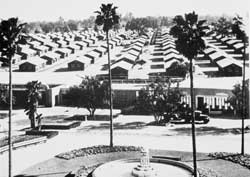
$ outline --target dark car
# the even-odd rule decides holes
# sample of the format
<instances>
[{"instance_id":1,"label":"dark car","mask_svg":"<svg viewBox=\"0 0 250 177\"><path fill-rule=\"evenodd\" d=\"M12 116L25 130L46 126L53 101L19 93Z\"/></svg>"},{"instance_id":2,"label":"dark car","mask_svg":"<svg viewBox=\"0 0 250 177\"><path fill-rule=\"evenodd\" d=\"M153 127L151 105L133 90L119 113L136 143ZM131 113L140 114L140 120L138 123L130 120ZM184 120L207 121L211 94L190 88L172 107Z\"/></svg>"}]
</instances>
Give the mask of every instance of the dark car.
<instances>
[{"instance_id":1,"label":"dark car","mask_svg":"<svg viewBox=\"0 0 250 177\"><path fill-rule=\"evenodd\" d=\"M203 123L205 124L209 122L210 120L208 115L204 114L202 114L202 112L197 110L194 112L195 116L195 122L199 123ZM186 123L190 123L192 120L191 114L190 112L188 113L185 114L185 113L180 116L180 118L184 119Z\"/></svg>"}]
</instances>

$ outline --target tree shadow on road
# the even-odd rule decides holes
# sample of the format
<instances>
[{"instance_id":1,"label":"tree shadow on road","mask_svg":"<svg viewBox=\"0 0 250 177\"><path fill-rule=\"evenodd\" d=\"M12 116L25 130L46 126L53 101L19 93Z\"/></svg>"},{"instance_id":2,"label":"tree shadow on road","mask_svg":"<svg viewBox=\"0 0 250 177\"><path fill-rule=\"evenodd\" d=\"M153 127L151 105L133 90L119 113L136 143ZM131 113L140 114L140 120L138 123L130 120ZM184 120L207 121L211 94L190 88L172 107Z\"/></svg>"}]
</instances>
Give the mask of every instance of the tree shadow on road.
<instances>
[{"instance_id":1,"label":"tree shadow on road","mask_svg":"<svg viewBox=\"0 0 250 177\"><path fill-rule=\"evenodd\" d=\"M114 123L113 126L114 124L114 129L118 130L127 129L131 129L129 130L136 129L142 129L148 125L144 122L137 121L137 122L122 123ZM91 125L83 127L83 129L77 129L80 130L102 130L109 129L110 127L110 123L100 123L102 124L95 125Z\"/></svg>"},{"instance_id":2,"label":"tree shadow on road","mask_svg":"<svg viewBox=\"0 0 250 177\"><path fill-rule=\"evenodd\" d=\"M221 128L212 126L208 126L206 127L198 127L194 130L196 130L196 135L218 135L235 134L233 135L241 134L241 129L239 128ZM175 131L177 134L178 135L191 135L191 127L183 127L181 128L177 128L171 129L171 131ZM249 131L244 131L247 133L249 133Z\"/></svg>"},{"instance_id":3,"label":"tree shadow on road","mask_svg":"<svg viewBox=\"0 0 250 177\"><path fill-rule=\"evenodd\" d=\"M56 69L55 72L66 72L71 71L67 69L69 68L58 68L60 69Z\"/></svg>"},{"instance_id":4,"label":"tree shadow on road","mask_svg":"<svg viewBox=\"0 0 250 177\"><path fill-rule=\"evenodd\" d=\"M15 175L17 176L13 176L16 177L39 177L35 175Z\"/></svg>"}]
</instances>

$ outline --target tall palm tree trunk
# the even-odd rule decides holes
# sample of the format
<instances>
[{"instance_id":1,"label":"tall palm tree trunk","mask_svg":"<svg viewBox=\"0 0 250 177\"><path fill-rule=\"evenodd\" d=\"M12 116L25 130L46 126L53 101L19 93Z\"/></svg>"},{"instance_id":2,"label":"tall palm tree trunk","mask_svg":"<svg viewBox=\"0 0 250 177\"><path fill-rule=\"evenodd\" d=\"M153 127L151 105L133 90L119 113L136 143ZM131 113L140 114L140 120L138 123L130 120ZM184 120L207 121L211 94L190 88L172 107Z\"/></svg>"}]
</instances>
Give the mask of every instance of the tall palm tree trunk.
<instances>
[{"instance_id":1,"label":"tall palm tree trunk","mask_svg":"<svg viewBox=\"0 0 250 177\"><path fill-rule=\"evenodd\" d=\"M9 177L12 177L12 127L11 123L12 111L12 61L10 56L9 63Z\"/></svg>"},{"instance_id":2,"label":"tall palm tree trunk","mask_svg":"<svg viewBox=\"0 0 250 177\"><path fill-rule=\"evenodd\" d=\"M191 110L192 126L192 138L193 154L193 161L194 173L194 177L197 177L197 171L196 154L196 144L195 127L195 123L194 106L194 98L193 81L193 68L192 57L190 60L190 65L189 69L190 75L190 88L191 104Z\"/></svg>"},{"instance_id":3,"label":"tall palm tree trunk","mask_svg":"<svg viewBox=\"0 0 250 177\"><path fill-rule=\"evenodd\" d=\"M35 129L36 127L35 122L35 118L33 117L35 117L33 113L32 114L31 116L30 114L30 125L31 129Z\"/></svg>"},{"instance_id":4,"label":"tall palm tree trunk","mask_svg":"<svg viewBox=\"0 0 250 177\"><path fill-rule=\"evenodd\" d=\"M109 76L109 96L110 106L109 104L110 108L110 147L113 147L113 116L112 112L113 108L112 90L112 83L111 68L110 56L109 43L109 39L108 32L107 30L106 35L107 46L108 60Z\"/></svg>"},{"instance_id":5,"label":"tall palm tree trunk","mask_svg":"<svg viewBox=\"0 0 250 177\"><path fill-rule=\"evenodd\" d=\"M245 89L245 67L246 65L245 60L246 44L245 40L242 42L244 42L244 46L243 59L243 63L242 78L243 76L242 81L242 130L241 145L241 154L244 155L244 138L245 140L244 135L244 120L246 116L246 100L245 96L246 98Z\"/></svg>"}]
</instances>

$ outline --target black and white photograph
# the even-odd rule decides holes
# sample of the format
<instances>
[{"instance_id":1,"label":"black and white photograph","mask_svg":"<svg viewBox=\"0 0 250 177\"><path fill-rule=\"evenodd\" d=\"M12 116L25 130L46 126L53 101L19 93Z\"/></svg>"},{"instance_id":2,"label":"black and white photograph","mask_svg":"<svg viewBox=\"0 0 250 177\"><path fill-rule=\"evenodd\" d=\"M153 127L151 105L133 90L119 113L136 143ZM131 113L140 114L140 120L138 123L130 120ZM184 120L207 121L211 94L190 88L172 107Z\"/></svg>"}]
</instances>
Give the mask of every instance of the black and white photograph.
<instances>
[{"instance_id":1,"label":"black and white photograph","mask_svg":"<svg viewBox=\"0 0 250 177\"><path fill-rule=\"evenodd\" d=\"M249 0L64 0L0 0L0 177L250 177L250 142L249 91L250 70L249 65Z\"/></svg>"}]
</instances>

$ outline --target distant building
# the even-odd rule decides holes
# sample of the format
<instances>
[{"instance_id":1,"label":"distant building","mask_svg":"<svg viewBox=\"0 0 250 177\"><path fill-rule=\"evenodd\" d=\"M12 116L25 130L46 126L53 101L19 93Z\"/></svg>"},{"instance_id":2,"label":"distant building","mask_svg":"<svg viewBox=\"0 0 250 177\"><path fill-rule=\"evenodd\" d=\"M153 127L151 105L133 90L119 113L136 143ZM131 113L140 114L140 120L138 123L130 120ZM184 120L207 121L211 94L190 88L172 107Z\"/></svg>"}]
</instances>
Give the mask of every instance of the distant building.
<instances>
[{"instance_id":1,"label":"distant building","mask_svg":"<svg viewBox=\"0 0 250 177\"><path fill-rule=\"evenodd\" d=\"M56 53L60 54L60 58L63 58L68 57L71 52L71 50L66 48L63 48L55 50L55 54Z\"/></svg>"},{"instance_id":2,"label":"distant building","mask_svg":"<svg viewBox=\"0 0 250 177\"><path fill-rule=\"evenodd\" d=\"M31 58L23 62L19 65L19 71L24 72L35 72L45 67L46 65L46 60L42 59L38 57L35 57Z\"/></svg>"},{"instance_id":3,"label":"distant building","mask_svg":"<svg viewBox=\"0 0 250 177\"><path fill-rule=\"evenodd\" d=\"M133 64L130 62L125 60L121 60L117 62L113 64L112 64L111 68L111 72L112 78L117 79L128 79L129 70L132 68Z\"/></svg>"},{"instance_id":4,"label":"distant building","mask_svg":"<svg viewBox=\"0 0 250 177\"><path fill-rule=\"evenodd\" d=\"M24 60L29 59L27 58L34 57L37 53L37 51L29 48L23 48L18 54L22 56L21 59Z\"/></svg>"},{"instance_id":5,"label":"distant building","mask_svg":"<svg viewBox=\"0 0 250 177\"><path fill-rule=\"evenodd\" d=\"M91 64L94 64L95 63L98 58L99 60L100 55L101 57L100 53L93 50L88 53L83 56L85 56L91 59Z\"/></svg>"},{"instance_id":6,"label":"distant building","mask_svg":"<svg viewBox=\"0 0 250 177\"><path fill-rule=\"evenodd\" d=\"M102 47L97 47L99 48L94 49L94 51L99 53L100 54L100 58L101 57L105 54L107 53L107 49Z\"/></svg>"},{"instance_id":7,"label":"distant building","mask_svg":"<svg viewBox=\"0 0 250 177\"><path fill-rule=\"evenodd\" d=\"M68 70L71 71L75 71L84 70L85 68L85 61L78 58L76 59L75 59L72 61L68 63Z\"/></svg>"},{"instance_id":8,"label":"distant building","mask_svg":"<svg viewBox=\"0 0 250 177\"><path fill-rule=\"evenodd\" d=\"M49 52L41 56L41 58L46 60L47 61L46 64L49 65L54 63L58 61L59 60L61 55L57 53L51 52Z\"/></svg>"}]
</instances>

